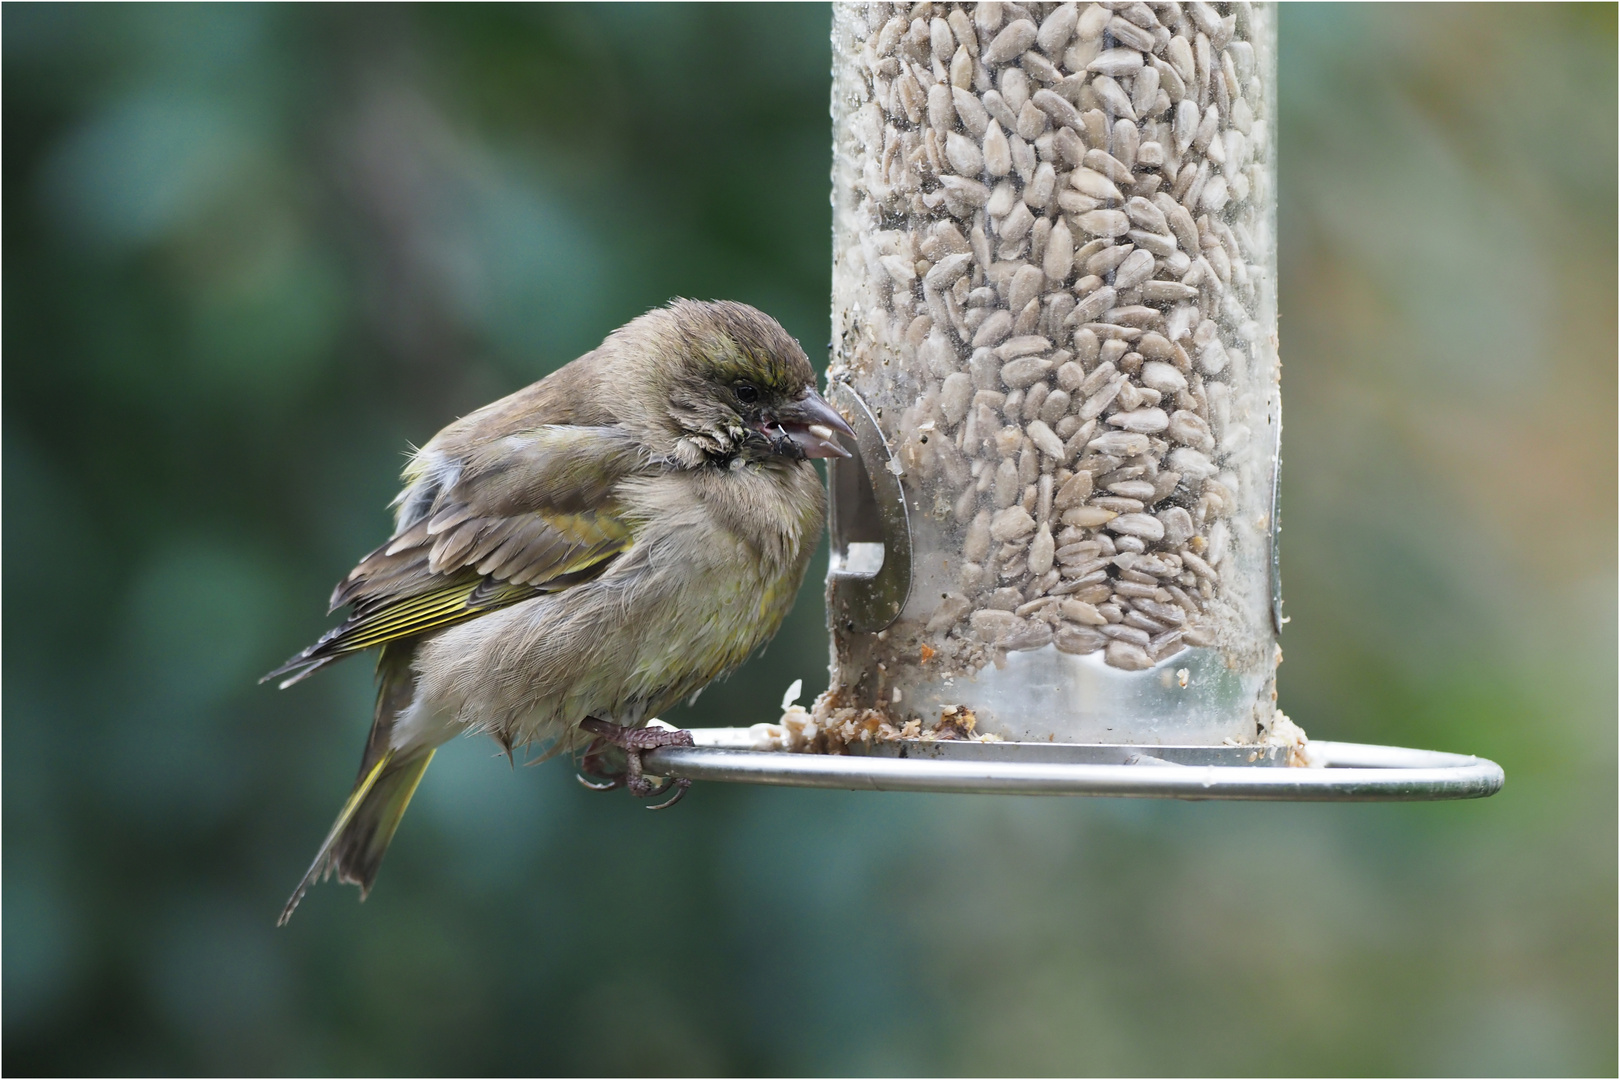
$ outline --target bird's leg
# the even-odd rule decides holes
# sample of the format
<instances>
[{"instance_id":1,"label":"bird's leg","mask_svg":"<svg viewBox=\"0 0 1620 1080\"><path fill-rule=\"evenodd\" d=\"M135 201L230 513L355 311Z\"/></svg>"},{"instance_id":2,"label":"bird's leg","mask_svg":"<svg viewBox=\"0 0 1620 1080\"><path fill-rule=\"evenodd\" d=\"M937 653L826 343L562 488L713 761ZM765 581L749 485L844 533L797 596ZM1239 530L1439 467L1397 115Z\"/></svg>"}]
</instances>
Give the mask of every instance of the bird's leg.
<instances>
[{"instance_id":1,"label":"bird's leg","mask_svg":"<svg viewBox=\"0 0 1620 1080\"><path fill-rule=\"evenodd\" d=\"M670 799L648 809L664 809L681 800L691 783L686 778L675 778L660 786L644 775L641 756L644 751L666 746L694 746L690 732L663 728L631 728L590 717L581 722L580 727L595 734L600 742L620 747L626 755L626 768L622 782L633 795L644 798L660 794L673 788L676 794Z\"/></svg>"}]
</instances>

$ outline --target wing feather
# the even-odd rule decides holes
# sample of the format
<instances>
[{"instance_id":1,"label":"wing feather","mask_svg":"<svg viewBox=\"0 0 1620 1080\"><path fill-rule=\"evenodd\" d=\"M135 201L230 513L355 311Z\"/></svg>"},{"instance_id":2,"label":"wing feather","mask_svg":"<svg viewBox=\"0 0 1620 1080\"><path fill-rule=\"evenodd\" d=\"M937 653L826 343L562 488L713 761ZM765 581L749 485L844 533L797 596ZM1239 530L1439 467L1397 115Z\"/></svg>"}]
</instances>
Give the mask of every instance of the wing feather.
<instances>
[{"instance_id":1,"label":"wing feather","mask_svg":"<svg viewBox=\"0 0 1620 1080\"><path fill-rule=\"evenodd\" d=\"M406 473L412 481L397 503L416 514L389 542L366 556L333 592L332 607L352 605L346 620L264 679L290 675L283 687L342 657L392 641L443 628L549 592L557 592L599 575L634 539L611 496L612 486L641 460L628 436L616 429L544 427L522 435L518 452L505 458L483 451L483 460L446 462L441 454L426 466L415 461ZM438 484L438 478L455 478L445 490L418 490ZM437 453L432 442L417 457Z\"/></svg>"}]
</instances>

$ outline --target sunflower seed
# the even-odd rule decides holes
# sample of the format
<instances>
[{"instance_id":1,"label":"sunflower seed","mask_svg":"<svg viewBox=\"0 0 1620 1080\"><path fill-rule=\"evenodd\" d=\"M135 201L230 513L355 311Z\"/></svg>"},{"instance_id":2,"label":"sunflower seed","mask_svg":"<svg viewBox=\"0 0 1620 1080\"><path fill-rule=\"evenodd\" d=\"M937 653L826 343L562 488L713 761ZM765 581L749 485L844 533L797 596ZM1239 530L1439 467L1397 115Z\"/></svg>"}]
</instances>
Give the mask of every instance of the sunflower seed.
<instances>
[{"instance_id":1,"label":"sunflower seed","mask_svg":"<svg viewBox=\"0 0 1620 1080\"><path fill-rule=\"evenodd\" d=\"M1144 59L1141 51L1134 47L1128 48L1113 48L1104 50L1087 65L1087 70L1099 74L1113 77L1130 76L1141 70L1144 64Z\"/></svg>"},{"instance_id":2,"label":"sunflower seed","mask_svg":"<svg viewBox=\"0 0 1620 1080\"><path fill-rule=\"evenodd\" d=\"M1037 41L1038 30L1034 23L1026 19L1019 19L1009 24L996 35L982 53L981 60L987 67L999 65L1020 55Z\"/></svg>"},{"instance_id":3,"label":"sunflower seed","mask_svg":"<svg viewBox=\"0 0 1620 1080\"><path fill-rule=\"evenodd\" d=\"M1046 208L1050 204L1056 181L1055 171L1049 162L1043 162L1037 168L1033 177L1025 188L1024 203L1033 210Z\"/></svg>"},{"instance_id":4,"label":"sunflower seed","mask_svg":"<svg viewBox=\"0 0 1620 1080\"><path fill-rule=\"evenodd\" d=\"M1091 85L1105 111L1114 116L1122 116L1134 122L1137 118L1129 97L1114 78L1104 74L1094 76Z\"/></svg>"},{"instance_id":5,"label":"sunflower seed","mask_svg":"<svg viewBox=\"0 0 1620 1080\"><path fill-rule=\"evenodd\" d=\"M1078 18L1075 33L1082 40L1094 40L1100 38L1112 16L1112 10L1099 3L1091 3L1083 10Z\"/></svg>"},{"instance_id":6,"label":"sunflower seed","mask_svg":"<svg viewBox=\"0 0 1620 1080\"><path fill-rule=\"evenodd\" d=\"M1053 643L1059 651L1072 654L1089 654L1103 648L1108 642L1108 638L1091 628L1068 625L1063 625L1053 632Z\"/></svg>"},{"instance_id":7,"label":"sunflower seed","mask_svg":"<svg viewBox=\"0 0 1620 1080\"><path fill-rule=\"evenodd\" d=\"M1079 4L1071 2L1058 5L1041 24L1037 32L1036 42L1047 55L1057 55L1064 50L1075 31L1079 15Z\"/></svg>"},{"instance_id":8,"label":"sunflower seed","mask_svg":"<svg viewBox=\"0 0 1620 1080\"><path fill-rule=\"evenodd\" d=\"M1039 335L1029 334L1011 338L995 348L996 356L1004 361L1027 356L1034 353L1044 353L1052 348L1051 340ZM1038 378L1044 375L1046 367L1042 367L1034 377ZM1042 359L1039 363L1050 366L1050 361ZM1029 382L1022 382L1018 386L1027 386ZM1003 376L1008 377L1004 368Z\"/></svg>"},{"instance_id":9,"label":"sunflower seed","mask_svg":"<svg viewBox=\"0 0 1620 1080\"><path fill-rule=\"evenodd\" d=\"M1095 453L1124 458L1147 453L1151 447L1148 437L1144 434L1131 432L1115 431L1098 436L1087 443L1085 448Z\"/></svg>"},{"instance_id":10,"label":"sunflower seed","mask_svg":"<svg viewBox=\"0 0 1620 1080\"><path fill-rule=\"evenodd\" d=\"M1062 459L1066 456L1063 443L1045 422L1038 419L1030 422L1026 429L1028 435L1038 450L1054 459Z\"/></svg>"},{"instance_id":11,"label":"sunflower seed","mask_svg":"<svg viewBox=\"0 0 1620 1080\"><path fill-rule=\"evenodd\" d=\"M1035 220L1031 210L1022 202L1016 202L1007 213L1000 229L1000 234L1005 240L1016 241L1023 239L1028 233Z\"/></svg>"},{"instance_id":12,"label":"sunflower seed","mask_svg":"<svg viewBox=\"0 0 1620 1080\"><path fill-rule=\"evenodd\" d=\"M1107 643L1106 660L1109 665L1126 670L1147 670L1153 663L1146 650L1145 645L1123 640L1112 640Z\"/></svg>"},{"instance_id":13,"label":"sunflower seed","mask_svg":"<svg viewBox=\"0 0 1620 1080\"><path fill-rule=\"evenodd\" d=\"M1038 415L1039 419L1048 424L1056 424L1068 414L1071 403L1071 395L1062 388L1051 392L1040 407Z\"/></svg>"},{"instance_id":14,"label":"sunflower seed","mask_svg":"<svg viewBox=\"0 0 1620 1080\"><path fill-rule=\"evenodd\" d=\"M1070 175L1069 183L1076 191L1107 204L1121 203L1126 201L1115 183L1102 173L1088 167L1076 168Z\"/></svg>"},{"instance_id":15,"label":"sunflower seed","mask_svg":"<svg viewBox=\"0 0 1620 1080\"><path fill-rule=\"evenodd\" d=\"M1163 634L1169 630L1169 626L1150 617L1144 613L1133 608L1125 613L1122 625L1140 630L1153 637ZM1148 646L1151 650L1151 639Z\"/></svg>"},{"instance_id":16,"label":"sunflower seed","mask_svg":"<svg viewBox=\"0 0 1620 1080\"><path fill-rule=\"evenodd\" d=\"M1187 388L1187 380L1173 365L1157 360L1145 362L1139 376L1143 385L1164 394L1173 394ZM1161 343L1165 341L1157 335L1150 335Z\"/></svg>"},{"instance_id":17,"label":"sunflower seed","mask_svg":"<svg viewBox=\"0 0 1620 1080\"><path fill-rule=\"evenodd\" d=\"M939 177L944 193L944 199L948 209L958 218L967 218L974 210L982 207L988 202L990 191L983 183L960 176L947 175Z\"/></svg>"},{"instance_id":18,"label":"sunflower seed","mask_svg":"<svg viewBox=\"0 0 1620 1080\"><path fill-rule=\"evenodd\" d=\"M1167 233L1150 232L1144 229L1131 229L1127 235L1134 245L1144 248L1152 255L1162 259L1174 258L1178 250L1176 239Z\"/></svg>"},{"instance_id":19,"label":"sunflower seed","mask_svg":"<svg viewBox=\"0 0 1620 1080\"><path fill-rule=\"evenodd\" d=\"M1172 603L1143 598L1133 601L1134 608L1165 626L1180 626L1185 622L1186 612L1180 607Z\"/></svg>"},{"instance_id":20,"label":"sunflower seed","mask_svg":"<svg viewBox=\"0 0 1620 1080\"><path fill-rule=\"evenodd\" d=\"M1031 544L1028 562L1030 573L1043 576L1053 567L1054 543L1049 525L1041 524L1038 529L1035 537Z\"/></svg>"},{"instance_id":21,"label":"sunflower seed","mask_svg":"<svg viewBox=\"0 0 1620 1080\"><path fill-rule=\"evenodd\" d=\"M1094 605L1078 600L1070 598L1060 602L1059 609L1063 617L1073 622L1088 626L1100 626L1106 624L1106 620L1098 611Z\"/></svg>"},{"instance_id":22,"label":"sunflower seed","mask_svg":"<svg viewBox=\"0 0 1620 1080\"><path fill-rule=\"evenodd\" d=\"M999 123L992 121L986 131L983 142L982 157L986 171L993 176L1005 176L1011 172L1012 166L1010 146ZM1010 197L1011 191L1009 187L1008 207L1010 210Z\"/></svg>"},{"instance_id":23,"label":"sunflower seed","mask_svg":"<svg viewBox=\"0 0 1620 1080\"><path fill-rule=\"evenodd\" d=\"M1144 513L1127 513L1115 518L1107 523L1107 527L1115 532L1149 541L1158 541L1164 537L1164 524L1157 519Z\"/></svg>"},{"instance_id":24,"label":"sunflower seed","mask_svg":"<svg viewBox=\"0 0 1620 1080\"><path fill-rule=\"evenodd\" d=\"M1098 506L1084 505L1065 510L1059 518L1064 525L1092 528L1107 524L1119 515L1115 512Z\"/></svg>"},{"instance_id":25,"label":"sunflower seed","mask_svg":"<svg viewBox=\"0 0 1620 1080\"><path fill-rule=\"evenodd\" d=\"M1170 303L1197 299L1198 289L1178 282L1158 280L1143 282L1142 293L1143 300L1152 303Z\"/></svg>"},{"instance_id":26,"label":"sunflower seed","mask_svg":"<svg viewBox=\"0 0 1620 1080\"><path fill-rule=\"evenodd\" d=\"M1185 82L1174 65L1155 55L1150 61L1160 77L1161 85L1161 93L1168 97L1172 105L1176 105L1187 96L1187 88Z\"/></svg>"},{"instance_id":27,"label":"sunflower seed","mask_svg":"<svg viewBox=\"0 0 1620 1080\"><path fill-rule=\"evenodd\" d=\"M1204 112L1191 139L1191 144L1194 149L1200 152L1206 152L1210 147L1219 129L1220 114L1216 106L1210 105Z\"/></svg>"},{"instance_id":28,"label":"sunflower seed","mask_svg":"<svg viewBox=\"0 0 1620 1080\"><path fill-rule=\"evenodd\" d=\"M1204 420L1195 414L1186 410L1177 410L1170 414L1166 433L1171 440L1188 446L1201 447L1212 446L1213 440L1208 425Z\"/></svg>"},{"instance_id":29,"label":"sunflower seed","mask_svg":"<svg viewBox=\"0 0 1620 1080\"><path fill-rule=\"evenodd\" d=\"M1112 238L1095 240L1084 248L1076 257L1092 252L1083 264L1088 276L1096 277L1111 276L1113 272L1134 249L1134 245L1128 244L1115 245ZM1094 318L1101 314L1100 310L1090 316Z\"/></svg>"},{"instance_id":30,"label":"sunflower seed","mask_svg":"<svg viewBox=\"0 0 1620 1080\"><path fill-rule=\"evenodd\" d=\"M1155 264L1153 254L1148 250L1138 249L1131 252L1120 264L1115 272L1114 287L1118 290L1129 289L1149 279L1153 273Z\"/></svg>"},{"instance_id":31,"label":"sunflower seed","mask_svg":"<svg viewBox=\"0 0 1620 1080\"><path fill-rule=\"evenodd\" d=\"M961 422L966 416L973 391L971 377L963 372L954 372L943 380L940 396L940 406L947 420L953 426Z\"/></svg>"},{"instance_id":32,"label":"sunflower seed","mask_svg":"<svg viewBox=\"0 0 1620 1080\"><path fill-rule=\"evenodd\" d=\"M991 538L1001 542L1006 542L1027 536L1035 530L1036 524L1032 516L1020 506L1014 505L999 511L992 520L990 531ZM1162 535L1162 526L1159 527Z\"/></svg>"},{"instance_id":33,"label":"sunflower seed","mask_svg":"<svg viewBox=\"0 0 1620 1080\"><path fill-rule=\"evenodd\" d=\"M1131 49L1151 52L1155 46L1154 35L1148 30L1116 15L1110 19L1105 28L1105 34Z\"/></svg>"},{"instance_id":34,"label":"sunflower seed","mask_svg":"<svg viewBox=\"0 0 1620 1080\"><path fill-rule=\"evenodd\" d=\"M1145 509L1144 505L1140 500L1121 496L1097 496L1093 498L1092 505L1099 506L1120 515L1139 514Z\"/></svg>"},{"instance_id":35,"label":"sunflower seed","mask_svg":"<svg viewBox=\"0 0 1620 1080\"><path fill-rule=\"evenodd\" d=\"M1160 76L1156 67L1149 64L1144 66L1135 74L1131 94L1132 108L1139 117L1152 115L1160 89Z\"/></svg>"},{"instance_id":36,"label":"sunflower seed","mask_svg":"<svg viewBox=\"0 0 1620 1080\"><path fill-rule=\"evenodd\" d=\"M1126 431L1152 434L1164 431L1169 425L1169 418L1163 409L1156 408L1148 408L1112 414L1108 419L1109 423Z\"/></svg>"},{"instance_id":37,"label":"sunflower seed","mask_svg":"<svg viewBox=\"0 0 1620 1080\"><path fill-rule=\"evenodd\" d=\"M1118 238L1129 231L1129 219L1123 211L1110 209L1099 209L1075 216L1075 221L1083 231L1092 236Z\"/></svg>"},{"instance_id":38,"label":"sunflower seed","mask_svg":"<svg viewBox=\"0 0 1620 1080\"><path fill-rule=\"evenodd\" d=\"M938 632L955 626L972 608L971 602L960 593L948 593L943 595L924 628L929 632Z\"/></svg>"},{"instance_id":39,"label":"sunflower seed","mask_svg":"<svg viewBox=\"0 0 1620 1080\"><path fill-rule=\"evenodd\" d=\"M1082 126L1079 114L1070 102L1047 88L1034 92L1029 101L1050 119L1054 126L1077 129Z\"/></svg>"},{"instance_id":40,"label":"sunflower seed","mask_svg":"<svg viewBox=\"0 0 1620 1080\"><path fill-rule=\"evenodd\" d=\"M982 138L987 128L990 117L980 99L969 90L957 87L951 89L952 103L965 131L974 138Z\"/></svg>"},{"instance_id":41,"label":"sunflower seed","mask_svg":"<svg viewBox=\"0 0 1620 1080\"><path fill-rule=\"evenodd\" d=\"M1149 5L1138 0L1138 2L1116 6L1116 13L1126 19L1145 29L1156 31L1161 28L1158 17Z\"/></svg>"},{"instance_id":42,"label":"sunflower seed","mask_svg":"<svg viewBox=\"0 0 1620 1080\"><path fill-rule=\"evenodd\" d=\"M1166 57L1184 85L1189 86L1195 84L1197 79L1193 52L1191 44L1183 34L1176 34L1167 46Z\"/></svg>"},{"instance_id":43,"label":"sunflower seed","mask_svg":"<svg viewBox=\"0 0 1620 1080\"><path fill-rule=\"evenodd\" d=\"M1167 545L1178 548L1192 538L1196 531L1190 514L1184 507L1173 507L1160 512L1156 515L1163 526L1165 531L1163 539Z\"/></svg>"}]
</instances>

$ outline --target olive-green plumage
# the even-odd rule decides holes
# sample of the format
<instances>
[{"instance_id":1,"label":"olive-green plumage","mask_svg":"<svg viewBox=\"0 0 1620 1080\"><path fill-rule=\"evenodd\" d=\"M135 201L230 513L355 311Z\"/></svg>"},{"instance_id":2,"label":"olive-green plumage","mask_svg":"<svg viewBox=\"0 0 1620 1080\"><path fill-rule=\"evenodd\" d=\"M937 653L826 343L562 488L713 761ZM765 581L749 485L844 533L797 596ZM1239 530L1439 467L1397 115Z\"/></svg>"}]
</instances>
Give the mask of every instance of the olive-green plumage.
<instances>
[{"instance_id":1,"label":"olive-green plumage","mask_svg":"<svg viewBox=\"0 0 1620 1080\"><path fill-rule=\"evenodd\" d=\"M332 607L351 605L346 621L271 675L290 684L336 659L380 645L378 706L354 791L281 917L284 923L309 885L328 873L369 891L391 837L435 748L460 731L482 731L506 748L542 742L554 751L578 749L588 740L577 725L588 716L635 728L734 668L775 633L796 594L823 523L824 495L810 458L840 454L831 429L848 429L814 391L814 373L800 347L773 319L743 304L679 301L631 321L589 352L546 378L446 426L407 465L393 538L363 559L333 593Z\"/></svg>"}]
</instances>

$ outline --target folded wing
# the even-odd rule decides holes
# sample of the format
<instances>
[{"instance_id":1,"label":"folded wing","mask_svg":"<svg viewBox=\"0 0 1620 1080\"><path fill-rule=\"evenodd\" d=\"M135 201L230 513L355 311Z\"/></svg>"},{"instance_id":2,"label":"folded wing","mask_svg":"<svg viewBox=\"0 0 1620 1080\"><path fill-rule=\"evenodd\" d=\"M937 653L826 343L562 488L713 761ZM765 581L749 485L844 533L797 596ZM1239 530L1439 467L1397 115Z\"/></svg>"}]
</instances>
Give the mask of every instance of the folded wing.
<instances>
[{"instance_id":1,"label":"folded wing","mask_svg":"<svg viewBox=\"0 0 1620 1080\"><path fill-rule=\"evenodd\" d=\"M365 649L453 625L545 593L555 593L600 575L634 540L612 497L614 485L641 462L634 443L616 427L543 426L499 439L499 445L459 449L453 454L429 442L407 468L398 528L389 542L366 556L333 592L332 608L351 605L346 621L264 678L286 677L281 686L291 685L329 663Z\"/></svg>"}]
</instances>

